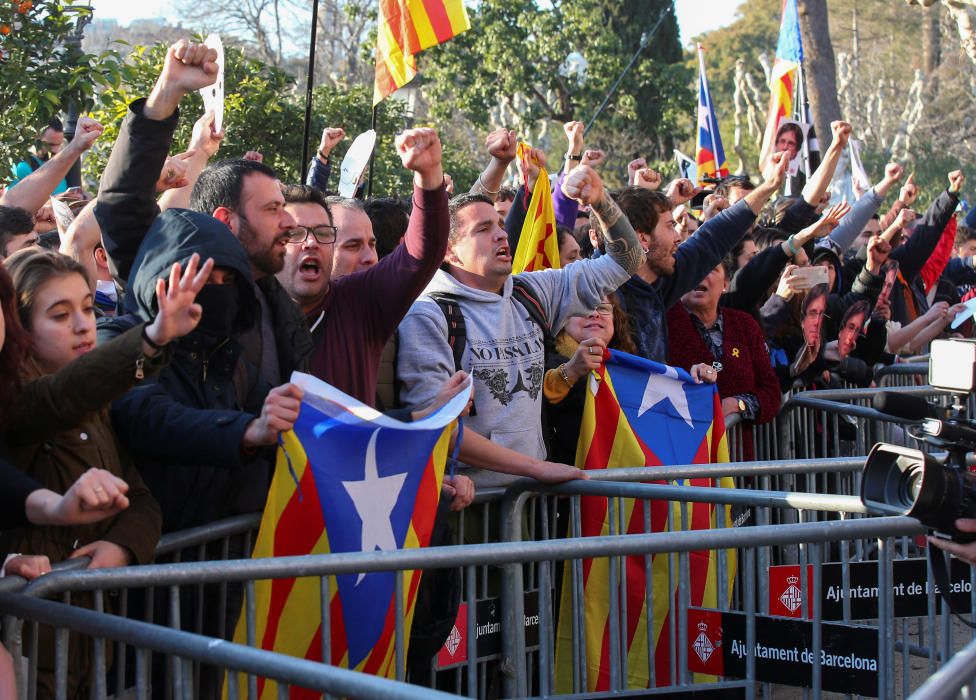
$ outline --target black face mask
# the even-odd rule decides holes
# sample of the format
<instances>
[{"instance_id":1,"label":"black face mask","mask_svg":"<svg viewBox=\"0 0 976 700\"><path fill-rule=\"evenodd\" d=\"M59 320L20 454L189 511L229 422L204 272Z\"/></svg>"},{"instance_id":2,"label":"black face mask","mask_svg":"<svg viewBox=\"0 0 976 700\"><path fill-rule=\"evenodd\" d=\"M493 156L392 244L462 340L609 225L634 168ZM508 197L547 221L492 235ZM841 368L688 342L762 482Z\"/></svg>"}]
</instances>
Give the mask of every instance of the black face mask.
<instances>
[{"instance_id":1,"label":"black face mask","mask_svg":"<svg viewBox=\"0 0 976 700\"><path fill-rule=\"evenodd\" d=\"M202 316L197 329L208 335L218 339L224 339L231 336L238 316L238 307L240 290L237 284L220 285L216 284L206 284L196 297L196 303L200 304L203 310Z\"/></svg>"}]
</instances>

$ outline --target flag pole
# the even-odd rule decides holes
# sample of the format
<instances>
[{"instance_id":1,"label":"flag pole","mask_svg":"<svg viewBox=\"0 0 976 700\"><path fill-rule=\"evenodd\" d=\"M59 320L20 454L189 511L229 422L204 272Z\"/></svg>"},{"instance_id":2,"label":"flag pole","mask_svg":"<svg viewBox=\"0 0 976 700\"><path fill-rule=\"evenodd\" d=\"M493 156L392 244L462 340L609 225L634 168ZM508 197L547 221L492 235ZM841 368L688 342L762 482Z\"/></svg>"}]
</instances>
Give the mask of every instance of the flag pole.
<instances>
[{"instance_id":1,"label":"flag pole","mask_svg":"<svg viewBox=\"0 0 976 700\"><path fill-rule=\"evenodd\" d=\"M373 193L373 181L374 163L376 148L374 144L374 147L370 154L366 199L371 198ZM371 128L374 132L377 130L378 118L378 103L372 107Z\"/></svg>"},{"instance_id":2,"label":"flag pole","mask_svg":"<svg viewBox=\"0 0 976 700\"><path fill-rule=\"evenodd\" d=\"M641 54L646 48L662 22L672 9L670 5L664 9L651 31L643 34L638 48L631 60L610 89L603 101L584 129L584 137L588 134L597 119L607 107L611 99L624 79L636 63Z\"/></svg>"},{"instance_id":3,"label":"flag pole","mask_svg":"<svg viewBox=\"0 0 976 700\"><path fill-rule=\"evenodd\" d=\"M314 68L319 0L313 0L311 29L310 38L308 68L305 100L306 98L305 110L302 155L300 166L300 182L305 183L307 165L309 160L309 145L313 99Z\"/></svg>"}]
</instances>

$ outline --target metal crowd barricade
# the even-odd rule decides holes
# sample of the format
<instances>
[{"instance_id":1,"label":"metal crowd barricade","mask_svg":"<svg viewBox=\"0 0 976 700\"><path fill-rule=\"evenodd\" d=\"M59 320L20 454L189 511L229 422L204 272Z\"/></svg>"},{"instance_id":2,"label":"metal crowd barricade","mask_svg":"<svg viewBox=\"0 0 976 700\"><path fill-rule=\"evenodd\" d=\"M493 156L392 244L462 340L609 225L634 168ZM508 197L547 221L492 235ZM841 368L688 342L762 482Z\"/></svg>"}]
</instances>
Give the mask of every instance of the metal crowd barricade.
<instances>
[{"instance_id":1,"label":"metal crowd barricade","mask_svg":"<svg viewBox=\"0 0 976 700\"><path fill-rule=\"evenodd\" d=\"M916 447L916 442L910 438L902 426L910 422L875 411L868 405L877 393L877 389L842 389L799 392L791 396L784 404L776 421L779 434L779 459L806 459L827 456L866 455L876 442L887 442ZM931 386L898 388L899 393L919 397L945 405L951 396L948 392Z\"/></svg>"},{"instance_id":2,"label":"metal crowd barricade","mask_svg":"<svg viewBox=\"0 0 976 700\"><path fill-rule=\"evenodd\" d=\"M92 591L97 597L107 590L155 585L172 588L220 581L241 582L251 590L255 580L274 578L319 577L324 587L327 575L451 567L463 567L466 578L474 577L477 567L498 566L506 575L506 590L521 592L516 575L526 563L661 554L678 560L675 576L680 589L689 551L738 549L743 560L741 606L748 628L754 630L757 618L756 595L758 583L754 559L759 548L801 543L814 566L811 584L816 602L817 565L822 558L821 543L873 537L889 543L892 537L922 532L918 523L906 518L879 518L840 522L627 535L529 542L497 543L415 550L222 562L196 562L53 574L32 584L27 594L0 596L0 611L64 628L58 616L42 617L30 603L17 603L32 597ZM509 595L503 605L501 672L508 696L522 696L531 691L546 695L552 689L551 644L554 623L544 581L538 617L541 667L530 674L526 654L526 618L521 595ZM579 483L565 486L570 491L593 487L607 495L621 489L629 494L693 501L759 503L784 507L856 509L855 500L812 494L765 494L716 489L676 488L651 484ZM181 645L152 646L146 637L138 638L122 633L138 623L102 614L98 625L88 629L94 637L127 643L142 657L142 681L136 681L136 696L147 696L146 672L148 648L169 654L177 673L175 697L193 697L193 664L212 663L264 676L267 668L232 664L225 658L203 657ZM687 664L689 637L680 625L676 633L678 654L676 690L692 688ZM876 659L881 677L894 652L894 639L883 616L877 634L883 651ZM744 677L728 677L721 686L755 688L758 682L755 659L751 654ZM96 657L96 698L105 697L108 669L103 655ZM473 614L468 614L469 627L465 643L472 658L476 652L478 630L472 628ZM475 682L473 663L465 668L469 678L468 696L484 696ZM890 564L890 547L881 547L881 578ZM248 629L255 629L254 603L245 606ZM688 607L679 602L678 618L687 622ZM398 642L398 673L403 678L403 652ZM217 640L208 640L216 650L233 646ZM722 599L720 608L728 611L736 599ZM818 669L814 664L811 682L818 691ZM812 606L814 626L820 622L815 602ZM812 652L819 657L819 643L814 635ZM402 619L398 619L398 640L403 640ZM95 613L78 611L93 621ZM883 687L880 696L893 696ZM878 588L887 590L883 580Z\"/></svg>"},{"instance_id":3,"label":"metal crowd barricade","mask_svg":"<svg viewBox=\"0 0 976 700\"><path fill-rule=\"evenodd\" d=\"M906 643L898 639L896 623L889 611L893 561L897 555L895 538L922 533L919 523L906 518L859 518L855 520L728 528L706 531L668 532L588 538L575 537L399 551L220 562L188 562L117 569L55 573L33 582L24 593L0 598L0 610L21 619L37 620L32 608L18 607L17 600L29 597L68 596L90 590L98 600L114 589L160 587L170 591L177 626L180 588L219 583L242 583L248 591L248 602L244 607L248 629L255 629L253 581L272 578L318 577L323 599L328 600L328 575L460 567L467 582L463 641L468 660L460 666L466 696L483 697L489 694L478 676L478 638L492 631L478 629L473 579L489 566L499 572L505 590L499 617L501 644L496 672L503 682L506 696L550 695L555 680L553 667L552 562L568 560L566 570L580 567L581 559L663 555L671 559L677 589L685 585L689 551L737 549L741 563L733 596L719 598L719 610L744 614L747 656L743 673L729 674L717 687L757 689L764 677L757 672L756 631L769 609L764 594L764 553L789 546L799 550L800 589L810 591L801 611L814 622L810 651L819 660L824 639L817 634L823 619L819 594L829 550L846 542L876 541L876 589L885 592L872 639L878 639L877 676L886 680L878 690L881 697L894 697L895 678L913 654L924 654L933 667L952 652L946 615L937 626L934 593L928 595L929 623L922 638ZM782 493L615 482L596 480L538 489L552 495L596 494L610 498L638 497L688 502L733 503L758 508L777 508L804 513L826 511L858 513L863 510L855 497L824 494ZM214 659L186 654L181 647L154 647L118 632L123 619L103 614L101 624L90 632L99 646L107 639L131 646L142 660L135 687L138 697L147 696L148 648L167 654L174 673L171 697L195 697L196 668ZM672 690L691 689L692 634L688 633L688 595L678 594L677 626L668 633L676 640ZM534 484L521 484L510 492L503 519L512 540L521 532L524 508L533 500L520 491ZM679 468L620 470L635 479L648 476L678 478L714 474L715 464ZM109 670L104 653L95 655L96 698L106 697ZM398 611L397 679L404 679L402 613ZM757 463L740 469L754 476L786 469L786 465ZM612 692L617 692L627 673L618 644ZM819 661L812 665L810 683L816 697L821 687ZM537 611L526 617L525 592L538 594ZM525 640L528 620L533 617L539 640L532 646ZM585 688L585 674L577 657L574 674L578 685ZM857 469L855 460L835 460L837 471ZM528 564L537 563L534 581L525 579ZM612 591L626 584L625 574L610 582ZM247 666L243 672L262 674L257 667ZM840 624L853 620L847 608ZM903 687L909 687L907 674L901 674ZM824 465L807 464L800 467L823 469ZM225 648L223 641L209 640L218 648ZM617 595L617 609L627 603ZM546 537L546 519L542 519L542 535ZM57 625L57 617L40 620ZM577 634L586 629L581 621Z\"/></svg>"},{"instance_id":4,"label":"metal crowd barricade","mask_svg":"<svg viewBox=\"0 0 976 700\"><path fill-rule=\"evenodd\" d=\"M944 665L939 669L919 688L910 696L910 700L954 700L961 695L962 689L967 688L966 697L972 698L976 692L976 641L973 641L957 653Z\"/></svg>"},{"instance_id":5,"label":"metal crowd barricade","mask_svg":"<svg viewBox=\"0 0 976 700\"><path fill-rule=\"evenodd\" d=\"M720 609L773 614L773 601L784 601L772 582L771 565L784 564L773 555L778 551L798 551L793 567L773 566L795 570L794 581L801 591L812 591L811 595L793 603L793 612L813 619L813 639L817 640L823 620L821 607L831 601L833 625L851 625L857 619L878 627L877 675L885 681L878 693L881 697L895 697L896 686L904 698L921 680L913 670L912 658L924 658L930 673L953 653L953 636L959 634L945 608L939 617L940 602L929 565L915 545L921 527L916 521L908 537L878 538L870 529L877 518L864 519L861 503L856 497L801 493L737 492L719 489L677 489L670 492L672 499L795 509L803 522L798 525L779 525L700 531L700 550L718 550L718 580L723 580L723 537L740 537L749 547L739 551L739 570L732 598L719 597ZM525 664L517 668L508 694L551 693L554 675L552 627L548 638L541 630L538 649L526 645L517 627L509 656ZM622 506L613 507L613 501L625 498L667 498L672 487L648 484L599 483L592 481L538 488L525 483L525 487L552 495L601 495L610 499L609 513L622 512ZM538 564L542 573L533 581L522 577L522 566L510 566L508 604L517 608L509 617L520 619L520 590L540 596L539 608L543 610L555 594L545 588L553 562ZM621 566L609 582L611 614L609 639L617 639L626 616L625 579L628 568ZM695 632L671 619L665 629L680 657L670 660L680 679L687 680L685 664ZM792 529L819 526L832 535L813 548L803 538L765 541L765 533L808 531ZM967 566L954 575L968 605L976 610L976 578ZM612 692L623 692L622 680L628 676L626 654L614 658L610 679ZM864 582L865 571L874 577L875 609L868 616L857 598L872 587ZM515 489L510 495L509 517L515 525L529 493ZM895 595L904 596L913 584L918 586L913 612L907 613L901 597L894 608ZM586 691L585 672L578 657L574 659L575 692ZM678 571L679 589L688 565L680 556L670 566ZM703 476L708 471L675 470L669 477ZM680 621L687 611L687 591L678 596ZM830 588L821 602L818 592L829 570ZM580 611L574 626L574 636L587 625ZM515 685L520 678L537 679L538 687ZM817 522L824 514L832 512L843 519ZM751 472L771 471L774 465L756 465ZM628 470L632 477L648 476L648 470ZM838 460L839 472L858 466ZM583 585L578 575L570 580L577 589ZM692 532L662 533L690 538ZM813 683L814 697L820 697L816 678ZM917 579L905 581L906 572L913 572ZM616 643L616 650L627 648L622 640ZM578 638L574 637L573 651L579 648ZM653 683L653 666L646 669ZM574 588L573 608L579 597ZM573 515L578 518L578 507L574 505ZM616 531L611 517L611 535Z\"/></svg>"},{"instance_id":6,"label":"metal crowd barricade","mask_svg":"<svg viewBox=\"0 0 976 700\"><path fill-rule=\"evenodd\" d=\"M875 373L874 378L878 386L882 388L903 387L913 387L927 384L928 378L928 361L916 361L912 357L912 361L894 364L886 366Z\"/></svg>"},{"instance_id":7,"label":"metal crowd barricade","mask_svg":"<svg viewBox=\"0 0 976 700\"><path fill-rule=\"evenodd\" d=\"M64 631L64 637L70 631L101 639L123 643L138 651L138 660L143 668L148 667L150 652L164 653L176 659L177 686L182 689L177 697L190 697L190 663L205 663L224 671L256 674L276 683L278 698L287 698L293 686L350 698L403 700L450 699L458 696L308 661L190 633L126 619L64 604L11 593L0 593L0 613L17 616L34 624L50 625ZM227 697L236 698L241 696L236 673L228 673ZM103 673L96 681L96 697L105 697L107 677ZM137 698L148 698L151 689L141 683L136 689ZM67 692L63 679L59 676L56 697L65 697Z\"/></svg>"}]
</instances>

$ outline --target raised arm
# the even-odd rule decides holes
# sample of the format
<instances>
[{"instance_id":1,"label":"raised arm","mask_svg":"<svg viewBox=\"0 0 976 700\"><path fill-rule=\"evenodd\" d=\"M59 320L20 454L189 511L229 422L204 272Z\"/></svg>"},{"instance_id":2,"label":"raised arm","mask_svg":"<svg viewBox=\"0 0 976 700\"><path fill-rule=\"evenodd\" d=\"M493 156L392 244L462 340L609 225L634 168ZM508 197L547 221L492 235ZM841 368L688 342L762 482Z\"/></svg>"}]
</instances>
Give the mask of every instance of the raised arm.
<instances>
[{"instance_id":1,"label":"raised arm","mask_svg":"<svg viewBox=\"0 0 976 700\"><path fill-rule=\"evenodd\" d=\"M165 210L171 208L188 208L193 188L200 174L210 160L218 151L225 134L214 130L214 112L208 112L196 120L193 128L188 150L185 154L184 184L177 188L168 189L163 193L158 202L160 210Z\"/></svg>"},{"instance_id":2,"label":"raised arm","mask_svg":"<svg viewBox=\"0 0 976 700\"><path fill-rule=\"evenodd\" d=\"M891 257L898 260L902 274L909 281L919 274L938 242L944 229L958 204L960 190L966 178L960 169L948 174L950 184L947 190L943 191L916 225L912 235L906 243L896 248Z\"/></svg>"},{"instance_id":3,"label":"raised arm","mask_svg":"<svg viewBox=\"0 0 976 700\"><path fill-rule=\"evenodd\" d=\"M605 189L601 179L594 169L586 165L581 165L573 170L566 178L562 185L563 193L583 205L588 205L596 215L603 231L607 254L630 275L635 274L644 258L644 252L629 221Z\"/></svg>"},{"instance_id":4,"label":"raised arm","mask_svg":"<svg viewBox=\"0 0 976 700\"><path fill-rule=\"evenodd\" d=\"M328 192L328 185L332 169L331 153L334 148L345 136L345 131L340 127L325 127L322 133L319 148L314 158L310 161L306 181L307 185L314 187L324 193Z\"/></svg>"},{"instance_id":5,"label":"raised arm","mask_svg":"<svg viewBox=\"0 0 976 700\"><path fill-rule=\"evenodd\" d=\"M486 139L485 146L491 158L488 164L469 191L474 194L484 194L495 202L503 181L508 165L516 158L517 142L516 132L505 129L499 129L490 133Z\"/></svg>"},{"instance_id":6,"label":"raised arm","mask_svg":"<svg viewBox=\"0 0 976 700\"><path fill-rule=\"evenodd\" d=\"M161 73L149 97L145 101L137 100L130 107L102 178L95 214L102 231L103 240L113 275L124 283L127 279L141 242L159 211L155 198L156 181L165 161L176 124L178 103L185 94L213 83L217 76L216 51L201 44L194 44L181 40L168 49Z\"/></svg>"},{"instance_id":7,"label":"raised arm","mask_svg":"<svg viewBox=\"0 0 976 700\"><path fill-rule=\"evenodd\" d=\"M810 206L817 206L827 189L832 179L841 155L846 147L853 129L849 123L841 121L831 122L832 141L819 166L807 182L802 191L803 198Z\"/></svg>"},{"instance_id":8,"label":"raised arm","mask_svg":"<svg viewBox=\"0 0 976 700\"><path fill-rule=\"evenodd\" d=\"M0 198L0 205L22 208L33 214L47 202L52 193L74 164L94 143L103 132L103 128L100 123L88 117L80 117L77 123L75 136L69 144L39 168L13 186L7 189Z\"/></svg>"}]
</instances>

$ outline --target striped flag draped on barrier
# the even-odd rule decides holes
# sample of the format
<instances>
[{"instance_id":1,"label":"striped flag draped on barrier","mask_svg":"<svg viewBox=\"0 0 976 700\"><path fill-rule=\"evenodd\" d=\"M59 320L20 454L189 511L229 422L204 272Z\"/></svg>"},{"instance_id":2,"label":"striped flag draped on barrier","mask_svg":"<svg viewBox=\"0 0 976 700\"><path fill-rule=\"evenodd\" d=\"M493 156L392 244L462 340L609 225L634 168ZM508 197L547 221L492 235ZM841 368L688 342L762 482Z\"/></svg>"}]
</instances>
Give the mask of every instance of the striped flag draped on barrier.
<instances>
[{"instance_id":1,"label":"striped flag draped on barrier","mask_svg":"<svg viewBox=\"0 0 976 700\"><path fill-rule=\"evenodd\" d=\"M609 351L605 364L589 376L577 455L577 466L587 469L728 462L728 449L720 400L714 384L695 384L687 372L618 351ZM648 687L648 644L653 645L657 686L671 684L669 624L677 592L669 581L669 558L667 554L652 557L653 619L651 625L646 602L646 581L644 556L625 557L617 579L626 576L626 619L620 620L626 641L627 669L626 688ZM609 691L610 665L620 663L610 655L610 560L603 558L583 561L583 639L587 677L585 692ZM728 508L705 503L683 504L654 501L650 507L651 531L658 532L670 529L713 529L724 518L724 526L731 526ZM570 576L564 575L557 633L556 674L558 693L572 693L572 600ZM690 554L690 605L715 608L719 587L716 553L698 552ZM581 536L598 536L611 534L607 498L581 497ZM622 501L623 533L645 533L645 503L629 499ZM729 552L727 586L731 587L735 566L734 553ZM711 486L709 479L688 479L683 485ZM732 479L722 478L719 485L732 489ZM678 582L678 571L673 571L673 582Z\"/></svg>"},{"instance_id":2,"label":"striped flag draped on barrier","mask_svg":"<svg viewBox=\"0 0 976 700\"><path fill-rule=\"evenodd\" d=\"M387 417L311 376L295 373L291 380L304 388L305 395L294 430L284 435L253 555L258 558L425 547L429 542L437 509L452 430L469 394L464 391L436 413L416 423L403 423ZM395 676L395 575L392 571L329 577L331 644L331 664L381 676ZM312 578L265 580L255 582L255 637L258 648L316 661L322 661L322 636L319 580ZM408 641L420 571L406 571L403 578L404 639ZM233 641L244 644L247 638L245 615L240 616ZM319 697L294 689L291 698ZM271 697L272 688L259 687L259 697Z\"/></svg>"},{"instance_id":3,"label":"striped flag draped on barrier","mask_svg":"<svg viewBox=\"0 0 976 700\"><path fill-rule=\"evenodd\" d=\"M411 80L417 73L414 55L421 51L444 42L470 28L470 22L462 0L380 0L378 13L375 82L373 102L374 106Z\"/></svg>"},{"instance_id":4,"label":"striped flag draped on barrier","mask_svg":"<svg viewBox=\"0 0 976 700\"><path fill-rule=\"evenodd\" d=\"M552 268L559 269L560 263L558 241L554 208L549 175L545 167L540 166L540 171L534 187L513 260L513 274ZM521 160L529 157L529 146L521 141L517 148L517 157Z\"/></svg>"}]
</instances>

